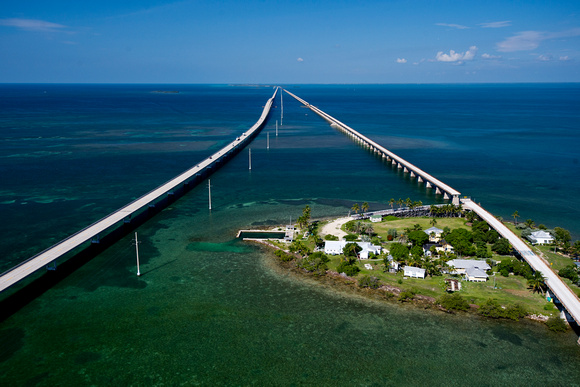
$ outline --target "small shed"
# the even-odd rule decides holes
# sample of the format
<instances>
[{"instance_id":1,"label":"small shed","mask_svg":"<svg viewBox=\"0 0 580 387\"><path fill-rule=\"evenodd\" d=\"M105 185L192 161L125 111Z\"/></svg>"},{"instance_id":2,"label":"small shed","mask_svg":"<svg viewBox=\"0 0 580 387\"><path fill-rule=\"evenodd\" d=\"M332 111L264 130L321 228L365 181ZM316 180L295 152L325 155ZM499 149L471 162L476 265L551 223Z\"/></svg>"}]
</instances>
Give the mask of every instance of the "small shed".
<instances>
[{"instance_id":1,"label":"small shed","mask_svg":"<svg viewBox=\"0 0 580 387\"><path fill-rule=\"evenodd\" d=\"M424 279L425 277L426 270L422 268L415 267L409 266L403 266L404 276L414 278L420 278Z\"/></svg>"}]
</instances>

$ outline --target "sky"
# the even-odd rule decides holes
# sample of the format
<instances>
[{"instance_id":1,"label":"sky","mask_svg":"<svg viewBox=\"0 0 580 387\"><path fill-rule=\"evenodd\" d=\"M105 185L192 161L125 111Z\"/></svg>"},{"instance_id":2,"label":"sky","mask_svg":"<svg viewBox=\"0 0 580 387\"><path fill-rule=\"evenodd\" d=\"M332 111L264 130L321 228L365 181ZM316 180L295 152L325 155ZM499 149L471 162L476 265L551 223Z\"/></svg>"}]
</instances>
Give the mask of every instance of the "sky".
<instances>
[{"instance_id":1,"label":"sky","mask_svg":"<svg viewBox=\"0 0 580 387\"><path fill-rule=\"evenodd\" d=\"M1 0L0 5L0 83L211 83L270 84L445 83L562 82L580 82L580 1L557 1L507 0L425 1L321 0L317 1L197 0L170 1L154 0Z\"/></svg>"}]
</instances>

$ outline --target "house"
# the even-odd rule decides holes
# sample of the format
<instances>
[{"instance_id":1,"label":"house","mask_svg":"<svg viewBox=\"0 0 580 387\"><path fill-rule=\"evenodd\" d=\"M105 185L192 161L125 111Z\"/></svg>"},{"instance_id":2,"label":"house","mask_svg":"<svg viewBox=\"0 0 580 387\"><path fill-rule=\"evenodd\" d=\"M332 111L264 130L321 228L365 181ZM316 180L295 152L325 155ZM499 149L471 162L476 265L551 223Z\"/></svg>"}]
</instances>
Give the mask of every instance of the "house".
<instances>
[{"instance_id":1,"label":"house","mask_svg":"<svg viewBox=\"0 0 580 387\"><path fill-rule=\"evenodd\" d=\"M389 254L387 257L387 260L390 261L390 264L388 268L390 273L396 273L399 269L399 263L394 260L393 256Z\"/></svg>"},{"instance_id":2,"label":"house","mask_svg":"<svg viewBox=\"0 0 580 387\"><path fill-rule=\"evenodd\" d=\"M487 281L488 277L488 276L484 271L477 268L467 268L465 272L465 276L466 280L473 282L483 282Z\"/></svg>"},{"instance_id":3,"label":"house","mask_svg":"<svg viewBox=\"0 0 580 387\"><path fill-rule=\"evenodd\" d=\"M432 242L437 242L439 241L444 230L434 227L432 227L423 231L429 236L429 240Z\"/></svg>"},{"instance_id":4,"label":"house","mask_svg":"<svg viewBox=\"0 0 580 387\"><path fill-rule=\"evenodd\" d=\"M445 239L441 239L439 242L441 245L441 250L437 249L437 251L449 252L453 252L454 250L452 245L445 241Z\"/></svg>"},{"instance_id":5,"label":"house","mask_svg":"<svg viewBox=\"0 0 580 387\"><path fill-rule=\"evenodd\" d=\"M475 260L455 259L447 262L448 266L452 267L451 274L460 274L465 275L465 279L469 281L476 282L483 282L487 281L488 277L486 271L491 269L487 262L483 260Z\"/></svg>"},{"instance_id":6,"label":"house","mask_svg":"<svg viewBox=\"0 0 580 387\"><path fill-rule=\"evenodd\" d=\"M374 215L370 216L370 221L374 223L377 223L382 221L382 216L380 215Z\"/></svg>"},{"instance_id":7,"label":"house","mask_svg":"<svg viewBox=\"0 0 580 387\"><path fill-rule=\"evenodd\" d=\"M424 279L426 270L421 268L409 266L403 266L404 276L414 278L420 278Z\"/></svg>"},{"instance_id":8,"label":"house","mask_svg":"<svg viewBox=\"0 0 580 387\"><path fill-rule=\"evenodd\" d=\"M458 259L454 259L447 262L448 266L453 268L450 274L466 274L466 269L478 269L484 272L491 269L485 260L476 260Z\"/></svg>"},{"instance_id":9,"label":"house","mask_svg":"<svg viewBox=\"0 0 580 387\"><path fill-rule=\"evenodd\" d=\"M442 249L442 245L439 243L429 242L431 243L426 243L423 245L423 249L424 253L426 256L430 256L432 255L431 250L432 246L433 248L434 246L436 251L441 251Z\"/></svg>"},{"instance_id":10,"label":"house","mask_svg":"<svg viewBox=\"0 0 580 387\"><path fill-rule=\"evenodd\" d=\"M554 239L551 234L545 231L541 230L533 232L527 237L533 245L538 244L551 244L554 240Z\"/></svg>"},{"instance_id":11,"label":"house","mask_svg":"<svg viewBox=\"0 0 580 387\"><path fill-rule=\"evenodd\" d=\"M359 245L362 249L359 253L359 259L369 259L369 254L373 253L377 255L381 253L382 248L369 242L350 242L342 240L343 241L325 241L324 253L330 255L335 255L342 254L343 250L347 243L355 243Z\"/></svg>"}]
</instances>

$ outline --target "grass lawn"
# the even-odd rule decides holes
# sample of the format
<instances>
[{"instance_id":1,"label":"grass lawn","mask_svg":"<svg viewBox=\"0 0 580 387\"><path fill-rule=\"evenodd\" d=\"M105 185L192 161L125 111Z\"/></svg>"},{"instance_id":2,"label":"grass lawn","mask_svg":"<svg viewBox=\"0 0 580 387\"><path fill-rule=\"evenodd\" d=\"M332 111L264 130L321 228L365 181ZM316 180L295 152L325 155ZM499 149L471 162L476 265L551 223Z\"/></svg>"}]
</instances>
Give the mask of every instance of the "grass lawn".
<instances>
[{"instance_id":1,"label":"grass lawn","mask_svg":"<svg viewBox=\"0 0 580 387\"><path fill-rule=\"evenodd\" d=\"M462 281L462 290L458 293L470 303L480 305L490 298L495 298L501 305L520 304L531 313L549 315L558 311L548 304L542 294L533 293L528 289L526 279L522 277L511 275L507 278L497 274L486 282L474 282ZM362 260L357 263L361 270L354 278L359 278L364 275L371 275L377 277L384 284L395 286L404 290L413 290L422 295L438 298L446 293L444 279L452 277L448 275L428 277L424 279L404 278L402 270L396 274L383 272L384 266L382 260ZM328 256L331 260L328 264L329 270L335 270L339 264L342 256ZM369 263L373 266L373 270L364 269L364 263ZM509 259L513 257L494 257L497 261L501 258ZM496 287L494 289L494 277Z\"/></svg>"},{"instance_id":2,"label":"grass lawn","mask_svg":"<svg viewBox=\"0 0 580 387\"><path fill-rule=\"evenodd\" d=\"M424 230L432 227L431 222L432 218L428 217L423 217L421 218L405 218L394 220L386 220L376 223L372 223L375 232L384 240L386 240L389 229L398 229L396 230L402 232L407 228L413 228L414 224L419 224L422 228ZM465 225L466 221L465 218L436 218L437 222L436 227L442 229L449 227L450 229L463 228L469 230L472 228Z\"/></svg>"}]
</instances>

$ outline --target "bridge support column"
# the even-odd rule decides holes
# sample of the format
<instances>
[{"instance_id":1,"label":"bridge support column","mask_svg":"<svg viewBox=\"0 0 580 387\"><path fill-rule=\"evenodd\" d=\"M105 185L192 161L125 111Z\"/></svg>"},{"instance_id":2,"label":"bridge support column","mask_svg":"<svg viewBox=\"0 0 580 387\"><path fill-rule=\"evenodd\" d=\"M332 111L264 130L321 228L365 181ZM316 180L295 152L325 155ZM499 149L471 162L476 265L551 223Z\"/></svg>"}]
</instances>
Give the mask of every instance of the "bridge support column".
<instances>
[{"instance_id":1,"label":"bridge support column","mask_svg":"<svg viewBox=\"0 0 580 387\"><path fill-rule=\"evenodd\" d=\"M398 166L398 169L402 169L403 168L401 164L399 162L397 166Z\"/></svg>"},{"instance_id":2,"label":"bridge support column","mask_svg":"<svg viewBox=\"0 0 580 387\"><path fill-rule=\"evenodd\" d=\"M460 204L459 195L453 195L452 204L456 206L459 206Z\"/></svg>"},{"instance_id":3,"label":"bridge support column","mask_svg":"<svg viewBox=\"0 0 580 387\"><path fill-rule=\"evenodd\" d=\"M435 193L437 194L441 194L441 190L437 187L435 187Z\"/></svg>"},{"instance_id":4,"label":"bridge support column","mask_svg":"<svg viewBox=\"0 0 580 387\"><path fill-rule=\"evenodd\" d=\"M416 176L412 170L410 173L411 178L412 177L415 177Z\"/></svg>"},{"instance_id":5,"label":"bridge support column","mask_svg":"<svg viewBox=\"0 0 580 387\"><path fill-rule=\"evenodd\" d=\"M393 159L392 160L392 165L397 165L396 161Z\"/></svg>"},{"instance_id":6,"label":"bridge support column","mask_svg":"<svg viewBox=\"0 0 580 387\"><path fill-rule=\"evenodd\" d=\"M446 200L449 200L449 197L447 193L445 192L444 191L444 196L442 197Z\"/></svg>"},{"instance_id":7,"label":"bridge support column","mask_svg":"<svg viewBox=\"0 0 580 387\"><path fill-rule=\"evenodd\" d=\"M405 173L408 173L409 172L407 168L408 167L404 167L404 169L403 169Z\"/></svg>"},{"instance_id":8,"label":"bridge support column","mask_svg":"<svg viewBox=\"0 0 580 387\"><path fill-rule=\"evenodd\" d=\"M426 183L426 187L429 188L433 187L432 186L430 182L428 180Z\"/></svg>"},{"instance_id":9,"label":"bridge support column","mask_svg":"<svg viewBox=\"0 0 580 387\"><path fill-rule=\"evenodd\" d=\"M418 177L417 181L421 183L422 181L423 183L423 180L421 176L418 176Z\"/></svg>"}]
</instances>

